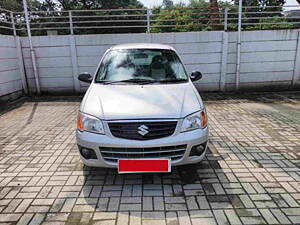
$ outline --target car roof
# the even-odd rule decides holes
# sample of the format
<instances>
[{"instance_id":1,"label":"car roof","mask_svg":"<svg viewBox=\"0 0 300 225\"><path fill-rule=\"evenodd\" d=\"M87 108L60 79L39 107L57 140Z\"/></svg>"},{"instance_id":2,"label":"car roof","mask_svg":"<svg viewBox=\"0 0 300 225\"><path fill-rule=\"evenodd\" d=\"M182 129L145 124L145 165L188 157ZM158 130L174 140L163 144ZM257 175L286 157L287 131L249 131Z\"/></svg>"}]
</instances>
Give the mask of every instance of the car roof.
<instances>
[{"instance_id":1,"label":"car roof","mask_svg":"<svg viewBox=\"0 0 300 225\"><path fill-rule=\"evenodd\" d=\"M120 49L162 49L175 50L174 48L168 45L152 43L130 43L128 44L124 44L116 45L110 48L111 50Z\"/></svg>"}]
</instances>

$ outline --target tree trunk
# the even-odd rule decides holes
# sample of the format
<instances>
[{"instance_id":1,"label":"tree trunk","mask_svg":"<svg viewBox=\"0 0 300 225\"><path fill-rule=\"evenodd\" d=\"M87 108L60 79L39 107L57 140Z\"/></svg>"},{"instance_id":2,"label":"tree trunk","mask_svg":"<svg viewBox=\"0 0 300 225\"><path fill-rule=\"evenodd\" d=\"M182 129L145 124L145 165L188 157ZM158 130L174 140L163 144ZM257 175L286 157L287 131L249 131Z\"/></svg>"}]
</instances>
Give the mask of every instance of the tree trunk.
<instances>
[{"instance_id":1,"label":"tree trunk","mask_svg":"<svg viewBox=\"0 0 300 225\"><path fill-rule=\"evenodd\" d=\"M209 0L210 4L210 14L211 12L210 19L211 19L210 23L213 24L212 26L214 30L218 30L222 29L220 18L218 12L219 14L219 8L218 1L216 0ZM300 0L296 0L299 1L300 1Z\"/></svg>"}]
</instances>

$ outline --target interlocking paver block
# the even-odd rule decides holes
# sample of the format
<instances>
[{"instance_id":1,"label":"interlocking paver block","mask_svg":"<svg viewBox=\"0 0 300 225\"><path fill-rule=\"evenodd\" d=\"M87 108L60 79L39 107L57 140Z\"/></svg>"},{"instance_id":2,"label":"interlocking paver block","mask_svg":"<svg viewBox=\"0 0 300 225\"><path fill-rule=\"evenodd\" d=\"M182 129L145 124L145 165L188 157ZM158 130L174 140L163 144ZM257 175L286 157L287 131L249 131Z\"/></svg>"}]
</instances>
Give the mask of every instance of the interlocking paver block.
<instances>
[{"instance_id":1,"label":"interlocking paver block","mask_svg":"<svg viewBox=\"0 0 300 225\"><path fill-rule=\"evenodd\" d=\"M225 214L223 211L224 210L213 210L213 213L214 215L218 225L228 225L229 223Z\"/></svg>"},{"instance_id":2,"label":"interlocking paver block","mask_svg":"<svg viewBox=\"0 0 300 225\"><path fill-rule=\"evenodd\" d=\"M117 225L128 225L129 221L129 212L119 212L118 214Z\"/></svg>"},{"instance_id":3,"label":"interlocking paver block","mask_svg":"<svg viewBox=\"0 0 300 225\"><path fill-rule=\"evenodd\" d=\"M116 219L117 215L117 213L113 212L95 212L93 219L94 220L105 220L112 219Z\"/></svg>"},{"instance_id":4,"label":"interlocking paver block","mask_svg":"<svg viewBox=\"0 0 300 225\"><path fill-rule=\"evenodd\" d=\"M152 211L153 209L153 201L152 197L143 197L143 210L146 211Z\"/></svg>"},{"instance_id":5,"label":"interlocking paver block","mask_svg":"<svg viewBox=\"0 0 300 225\"><path fill-rule=\"evenodd\" d=\"M34 215L35 214L23 214L21 218L19 220L17 224L18 225L23 225L28 224L30 220L31 220Z\"/></svg>"},{"instance_id":6,"label":"interlocking paver block","mask_svg":"<svg viewBox=\"0 0 300 225\"><path fill-rule=\"evenodd\" d=\"M128 224L133 225L140 225L142 224L142 220L141 217L142 213L140 212L130 212L130 216L129 221L130 223Z\"/></svg>"},{"instance_id":7,"label":"interlocking paver block","mask_svg":"<svg viewBox=\"0 0 300 225\"><path fill-rule=\"evenodd\" d=\"M224 210L224 211L226 215L228 220L229 220L230 224L236 225L241 224L242 224L240 219L237 214L236 214L234 210L228 209L226 210Z\"/></svg>"},{"instance_id":8,"label":"interlocking paver block","mask_svg":"<svg viewBox=\"0 0 300 225\"><path fill-rule=\"evenodd\" d=\"M299 168L300 146L300 92L281 93L221 94L213 93L203 94L210 123L210 140L206 157L200 164L172 168L171 174L138 174L118 175L116 170L112 169L84 167L78 154L74 132L80 102L67 97L62 101L51 101L43 100L27 102L19 107L0 115L0 222L16 224L92 224L122 225L163 224L174 225L219 224L300 224L300 175Z\"/></svg>"}]
</instances>

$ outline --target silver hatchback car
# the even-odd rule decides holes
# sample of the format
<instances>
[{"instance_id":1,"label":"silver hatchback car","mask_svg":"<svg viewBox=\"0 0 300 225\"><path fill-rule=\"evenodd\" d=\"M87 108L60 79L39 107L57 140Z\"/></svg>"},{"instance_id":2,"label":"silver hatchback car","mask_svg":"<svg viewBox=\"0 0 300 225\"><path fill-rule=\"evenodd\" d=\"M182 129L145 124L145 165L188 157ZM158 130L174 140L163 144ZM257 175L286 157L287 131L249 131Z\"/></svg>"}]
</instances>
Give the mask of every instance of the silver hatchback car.
<instances>
[{"instance_id":1,"label":"silver hatchback car","mask_svg":"<svg viewBox=\"0 0 300 225\"><path fill-rule=\"evenodd\" d=\"M82 101L77 120L76 138L81 158L85 165L93 167L104 167L119 168L119 172L170 172L172 166L197 163L203 159L206 152L209 131L207 117L203 101L192 82L201 79L202 74L196 70L188 76L184 67L174 48L166 45L146 43L148 44L125 44L112 47L105 53L98 66L95 76L85 73L79 75L78 80L91 83ZM167 171L164 166L168 167Z\"/></svg>"}]
</instances>

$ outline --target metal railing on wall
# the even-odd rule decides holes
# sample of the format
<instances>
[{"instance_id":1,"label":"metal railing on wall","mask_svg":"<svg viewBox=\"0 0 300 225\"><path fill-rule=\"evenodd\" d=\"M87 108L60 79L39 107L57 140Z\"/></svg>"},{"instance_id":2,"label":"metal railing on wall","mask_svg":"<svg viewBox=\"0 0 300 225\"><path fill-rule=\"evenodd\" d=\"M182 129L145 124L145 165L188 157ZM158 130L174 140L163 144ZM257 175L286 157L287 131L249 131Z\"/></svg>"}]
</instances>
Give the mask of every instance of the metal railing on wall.
<instances>
[{"instance_id":1,"label":"metal railing on wall","mask_svg":"<svg viewBox=\"0 0 300 225\"><path fill-rule=\"evenodd\" d=\"M16 35L16 31L15 22L14 13L11 11L4 9L0 8L0 34L11 34Z\"/></svg>"},{"instance_id":2,"label":"metal railing on wall","mask_svg":"<svg viewBox=\"0 0 300 225\"><path fill-rule=\"evenodd\" d=\"M237 31L236 87L236 91L239 89L240 77L241 51L241 30L300 29L300 6L296 5L253 7L242 7L242 0L239 0L239 5L227 5L227 7L220 8L218 12L212 12L207 8L174 8L170 9L158 8L149 9L145 8L139 9L113 9L85 10L55 11L34 11L14 12L4 9L0 9L0 34L5 34L17 36L28 36L29 38L31 55L33 64L35 63L35 55L31 40L31 35L66 35L71 34L71 39L74 42L73 34L138 33L152 33L175 32L200 31L214 31L212 30L224 31L223 39L228 39L227 31ZM39 94L39 86L38 71L35 64L33 65L34 69L37 91ZM223 83L220 89L224 91L224 80ZM26 0L23 0L23 4L26 5Z\"/></svg>"},{"instance_id":3,"label":"metal railing on wall","mask_svg":"<svg viewBox=\"0 0 300 225\"><path fill-rule=\"evenodd\" d=\"M113 33L141 33L146 32L150 33L171 32L200 31L223 30L233 31L238 30L239 24L239 15L241 15L241 30L287 29L300 28L300 5L275 6L255 7L243 7L239 10L238 6L232 4L230 7L220 8L218 13L210 12L208 8L179 8L167 9L159 8L149 9L145 8L141 9L115 9L83 10L59 11L30 11L28 15L31 29L32 35L71 34L90 34ZM4 9L0 9L0 33L5 34L16 34L20 36L27 36L25 16L24 12L12 12Z\"/></svg>"}]
</instances>

